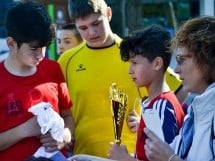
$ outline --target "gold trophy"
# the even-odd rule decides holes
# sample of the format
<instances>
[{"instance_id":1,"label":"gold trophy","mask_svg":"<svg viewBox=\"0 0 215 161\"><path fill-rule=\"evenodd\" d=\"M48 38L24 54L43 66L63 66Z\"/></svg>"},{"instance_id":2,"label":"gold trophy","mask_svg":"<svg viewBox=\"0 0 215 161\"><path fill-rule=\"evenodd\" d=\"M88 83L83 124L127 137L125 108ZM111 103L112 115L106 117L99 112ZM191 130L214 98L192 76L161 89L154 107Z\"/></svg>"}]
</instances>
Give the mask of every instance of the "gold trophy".
<instances>
[{"instance_id":1,"label":"gold trophy","mask_svg":"<svg viewBox=\"0 0 215 161\"><path fill-rule=\"evenodd\" d=\"M125 113L127 104L128 96L119 89L118 90L117 85L118 84L114 83L110 86L109 92L110 90L111 107L111 109L113 121L114 130L115 140L116 143L119 144L121 143L121 135L123 126L124 118Z\"/></svg>"}]
</instances>

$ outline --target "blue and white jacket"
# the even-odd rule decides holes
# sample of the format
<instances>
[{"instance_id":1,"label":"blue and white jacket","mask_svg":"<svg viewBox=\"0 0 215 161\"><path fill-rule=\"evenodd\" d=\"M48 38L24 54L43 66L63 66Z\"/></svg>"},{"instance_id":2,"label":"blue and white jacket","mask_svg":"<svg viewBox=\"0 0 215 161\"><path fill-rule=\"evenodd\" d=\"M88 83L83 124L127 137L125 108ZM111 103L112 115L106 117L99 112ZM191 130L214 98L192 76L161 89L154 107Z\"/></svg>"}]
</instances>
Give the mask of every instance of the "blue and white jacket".
<instances>
[{"instance_id":1,"label":"blue and white jacket","mask_svg":"<svg viewBox=\"0 0 215 161\"><path fill-rule=\"evenodd\" d=\"M192 144L188 154L185 160L188 161L210 161L215 160L215 82L208 87L204 93L195 97L191 105L193 109L194 115L194 131L195 131ZM176 155L178 153L181 137L181 133L172 141L171 146L175 151Z\"/></svg>"}]
</instances>

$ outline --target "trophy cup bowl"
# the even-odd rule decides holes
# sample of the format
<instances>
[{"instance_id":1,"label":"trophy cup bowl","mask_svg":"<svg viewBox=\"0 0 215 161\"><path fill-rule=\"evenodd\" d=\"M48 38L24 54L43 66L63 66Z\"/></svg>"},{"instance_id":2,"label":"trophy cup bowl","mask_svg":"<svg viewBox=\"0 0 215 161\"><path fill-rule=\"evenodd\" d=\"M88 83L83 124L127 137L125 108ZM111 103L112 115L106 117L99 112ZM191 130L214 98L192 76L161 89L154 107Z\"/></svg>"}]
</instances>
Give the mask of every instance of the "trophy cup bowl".
<instances>
[{"instance_id":1,"label":"trophy cup bowl","mask_svg":"<svg viewBox=\"0 0 215 161\"><path fill-rule=\"evenodd\" d=\"M116 84L117 83L113 83L110 87L110 91L111 109L113 121L114 132L115 140L116 143L119 144L121 143L121 135L123 126L124 118L124 117L126 110L128 96L119 89L118 88Z\"/></svg>"}]
</instances>

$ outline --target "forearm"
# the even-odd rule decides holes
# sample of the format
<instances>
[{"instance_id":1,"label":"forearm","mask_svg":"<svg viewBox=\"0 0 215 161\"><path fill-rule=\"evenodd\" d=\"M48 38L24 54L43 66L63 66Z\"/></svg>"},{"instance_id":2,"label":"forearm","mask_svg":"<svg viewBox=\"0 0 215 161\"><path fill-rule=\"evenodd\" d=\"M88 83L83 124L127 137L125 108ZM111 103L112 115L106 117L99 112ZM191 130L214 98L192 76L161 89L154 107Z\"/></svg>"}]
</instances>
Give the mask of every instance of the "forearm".
<instances>
[{"instance_id":1,"label":"forearm","mask_svg":"<svg viewBox=\"0 0 215 161\"><path fill-rule=\"evenodd\" d=\"M2 151L12 146L21 140L28 137L36 136L40 135L40 128L36 120L36 117L32 117L32 118L25 122L7 131L0 133L0 151Z\"/></svg>"},{"instance_id":2,"label":"forearm","mask_svg":"<svg viewBox=\"0 0 215 161\"><path fill-rule=\"evenodd\" d=\"M69 110L66 110L62 112L61 115L63 117L65 125L65 129L69 130L71 137L72 137L69 142L72 140L73 140L73 136L72 138L75 126L74 121L71 115ZM67 139L66 140L64 139L67 143L69 141L66 141Z\"/></svg>"},{"instance_id":3,"label":"forearm","mask_svg":"<svg viewBox=\"0 0 215 161\"><path fill-rule=\"evenodd\" d=\"M22 128L25 126L23 125L19 125L21 126L18 126L7 131L0 133L0 151L2 151L10 147L18 142L24 138L25 138L25 134L22 132L26 130Z\"/></svg>"},{"instance_id":4,"label":"forearm","mask_svg":"<svg viewBox=\"0 0 215 161\"><path fill-rule=\"evenodd\" d=\"M65 123L65 128L68 128L70 130L71 134L73 134L75 126L74 121L71 115L67 116L66 116L63 118Z\"/></svg>"}]
</instances>

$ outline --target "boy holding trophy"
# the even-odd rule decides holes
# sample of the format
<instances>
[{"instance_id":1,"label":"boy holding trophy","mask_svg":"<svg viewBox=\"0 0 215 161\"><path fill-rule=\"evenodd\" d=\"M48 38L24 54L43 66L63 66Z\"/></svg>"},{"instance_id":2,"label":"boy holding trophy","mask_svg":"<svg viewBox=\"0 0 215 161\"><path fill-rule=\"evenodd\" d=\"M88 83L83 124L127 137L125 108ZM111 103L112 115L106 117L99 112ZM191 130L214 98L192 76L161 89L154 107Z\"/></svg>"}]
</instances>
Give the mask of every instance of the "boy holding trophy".
<instances>
[{"instance_id":1,"label":"boy holding trophy","mask_svg":"<svg viewBox=\"0 0 215 161\"><path fill-rule=\"evenodd\" d=\"M184 114L180 104L177 99L174 93L170 89L165 80L164 72L165 73L170 62L171 56L171 52L169 51L170 43L170 37L169 32L157 25L154 25L149 27L142 31L137 32L130 36L124 39L120 47L121 55L121 59L125 61L129 61L130 65L129 72L134 83L139 87L145 87L149 95L142 103L141 115L140 122L137 135L136 150L135 158L129 155L126 148L124 145L112 144L109 154L109 159L120 160L132 160L136 161L136 159L141 160L147 161L148 160L145 154L144 148L145 142L146 137L143 131L144 127L147 127L156 133L160 138L170 144L174 138L178 133L183 121Z\"/></svg>"}]
</instances>

